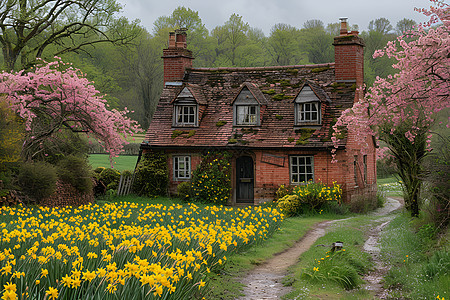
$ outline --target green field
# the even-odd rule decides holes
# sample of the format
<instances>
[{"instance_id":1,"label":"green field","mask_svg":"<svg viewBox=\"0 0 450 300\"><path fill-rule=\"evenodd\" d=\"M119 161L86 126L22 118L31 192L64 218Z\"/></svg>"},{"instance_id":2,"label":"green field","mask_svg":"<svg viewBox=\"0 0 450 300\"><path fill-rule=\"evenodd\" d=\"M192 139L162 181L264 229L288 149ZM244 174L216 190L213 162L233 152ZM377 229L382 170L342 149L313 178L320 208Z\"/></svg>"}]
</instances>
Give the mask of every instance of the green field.
<instances>
[{"instance_id":1,"label":"green field","mask_svg":"<svg viewBox=\"0 0 450 300\"><path fill-rule=\"evenodd\" d=\"M132 171L134 170L137 160L138 156L132 156L125 155L114 158L113 163L113 167L119 171L129 170ZM111 166L109 159L109 155L105 154L90 154L89 157L89 161L93 169L100 167L110 168Z\"/></svg>"}]
</instances>

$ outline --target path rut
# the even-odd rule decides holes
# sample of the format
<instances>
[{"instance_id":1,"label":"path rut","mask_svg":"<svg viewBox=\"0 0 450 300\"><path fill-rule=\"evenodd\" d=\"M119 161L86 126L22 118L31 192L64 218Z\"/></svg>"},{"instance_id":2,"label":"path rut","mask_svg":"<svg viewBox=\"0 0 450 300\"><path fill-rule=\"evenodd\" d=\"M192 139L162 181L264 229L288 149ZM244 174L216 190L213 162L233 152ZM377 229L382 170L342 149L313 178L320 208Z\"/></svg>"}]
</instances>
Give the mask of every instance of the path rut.
<instances>
[{"instance_id":1,"label":"path rut","mask_svg":"<svg viewBox=\"0 0 450 300\"><path fill-rule=\"evenodd\" d=\"M297 263L299 256L313 245L317 239L325 235L327 229L332 223L344 220L336 220L332 221L328 221L317 224L289 249L276 255L272 258L264 263L256 267L240 280L245 286L243 291L244 296L237 299L241 300L278 299L282 296L288 293L292 288L283 286L282 281L285 276L289 267ZM379 234L384 226L388 224L393 217L389 216L378 220L382 224L371 230L369 234L369 238L364 246L365 251L369 252L374 258L377 269L383 267L380 260L377 256L379 253L378 242ZM377 295L381 295L382 291L380 280L387 270L379 273L371 272L365 279L369 282L365 288L374 291ZM384 207L377 210L370 215L373 216L381 216L386 215L397 209L401 206L399 202L393 198L389 198Z\"/></svg>"}]
</instances>

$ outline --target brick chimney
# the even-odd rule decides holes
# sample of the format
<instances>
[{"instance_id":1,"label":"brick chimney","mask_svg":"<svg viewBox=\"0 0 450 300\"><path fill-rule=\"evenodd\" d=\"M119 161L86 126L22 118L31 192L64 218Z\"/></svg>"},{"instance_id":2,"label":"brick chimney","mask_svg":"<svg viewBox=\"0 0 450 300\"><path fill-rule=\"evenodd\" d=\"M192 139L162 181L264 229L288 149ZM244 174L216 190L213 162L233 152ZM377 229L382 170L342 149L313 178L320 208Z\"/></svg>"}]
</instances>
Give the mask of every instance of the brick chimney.
<instances>
[{"instance_id":1,"label":"brick chimney","mask_svg":"<svg viewBox=\"0 0 450 300\"><path fill-rule=\"evenodd\" d=\"M364 82L364 50L363 52L364 42L358 35L358 31L348 31L347 24L347 18L340 18L341 24L340 31L340 35L334 38L335 54L335 75L337 81L356 81L357 88L358 87L362 86Z\"/></svg>"},{"instance_id":2,"label":"brick chimney","mask_svg":"<svg viewBox=\"0 0 450 300\"><path fill-rule=\"evenodd\" d=\"M178 82L183 80L185 69L192 67L192 60L194 59L191 51L187 49L186 36L187 36L185 28L176 29L175 32L170 32L169 35L168 48L163 50L164 74L164 83L169 82Z\"/></svg>"}]
</instances>

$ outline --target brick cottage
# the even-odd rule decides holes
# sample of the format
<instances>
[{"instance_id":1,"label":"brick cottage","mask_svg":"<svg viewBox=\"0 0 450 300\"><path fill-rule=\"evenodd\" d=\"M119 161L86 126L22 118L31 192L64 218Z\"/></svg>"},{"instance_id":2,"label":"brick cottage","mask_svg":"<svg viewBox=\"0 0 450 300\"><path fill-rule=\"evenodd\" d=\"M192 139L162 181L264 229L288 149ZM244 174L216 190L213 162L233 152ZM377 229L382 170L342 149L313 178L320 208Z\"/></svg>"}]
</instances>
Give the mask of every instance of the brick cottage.
<instances>
[{"instance_id":1,"label":"brick cottage","mask_svg":"<svg viewBox=\"0 0 450 300\"><path fill-rule=\"evenodd\" d=\"M144 152L154 150L163 150L168 158L167 162L170 173L170 192L175 194L178 183L191 180L191 173L200 162L202 154L211 150L224 150L232 152L232 191L229 204L250 203L255 204L273 200L280 185L299 185L308 181L321 182L328 185L336 182L342 185L344 201L350 201L355 197L373 197L376 192L376 167L374 142L368 138L369 151L362 153L351 132L342 139L336 152L337 163L332 163L332 127L343 110L350 107L363 95L357 87L363 85L363 50L364 44L357 31L348 32L346 21L342 19L340 35L334 38L335 63L308 65L233 68L192 68L193 55L187 48L185 30L170 32L168 48L163 50L164 70L164 87L156 110L141 148Z\"/></svg>"}]
</instances>

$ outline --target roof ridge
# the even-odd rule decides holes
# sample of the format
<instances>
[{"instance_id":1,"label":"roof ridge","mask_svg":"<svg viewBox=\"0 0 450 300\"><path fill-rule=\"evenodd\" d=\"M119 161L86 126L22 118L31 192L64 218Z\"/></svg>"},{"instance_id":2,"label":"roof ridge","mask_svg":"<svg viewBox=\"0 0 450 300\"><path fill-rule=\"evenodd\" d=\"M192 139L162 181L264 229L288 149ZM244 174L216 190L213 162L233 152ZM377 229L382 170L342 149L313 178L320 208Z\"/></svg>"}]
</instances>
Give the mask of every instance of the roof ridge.
<instances>
[{"instance_id":1,"label":"roof ridge","mask_svg":"<svg viewBox=\"0 0 450 300\"><path fill-rule=\"evenodd\" d=\"M186 68L187 70L196 71L204 71L202 72L209 71L249 71L258 70L256 71L265 70L274 70L285 69L304 68L311 67L315 68L326 67L334 67L335 63L333 62L331 63L314 64L302 65L297 65L279 66L275 66L253 67L223 67L209 68L205 67L195 68Z\"/></svg>"}]
</instances>

